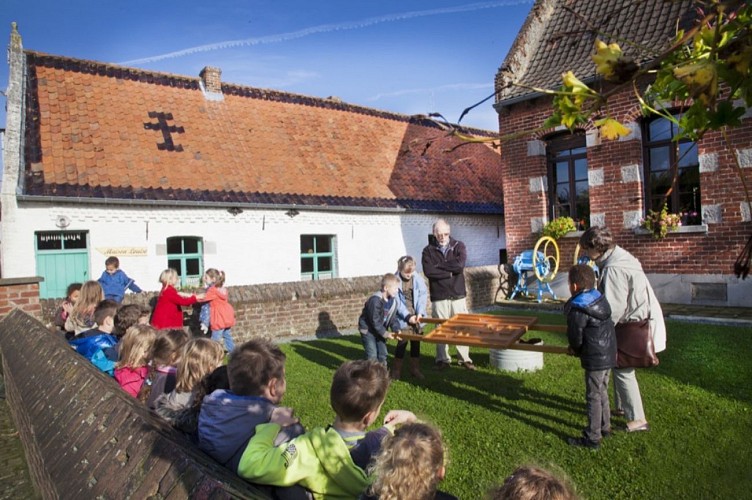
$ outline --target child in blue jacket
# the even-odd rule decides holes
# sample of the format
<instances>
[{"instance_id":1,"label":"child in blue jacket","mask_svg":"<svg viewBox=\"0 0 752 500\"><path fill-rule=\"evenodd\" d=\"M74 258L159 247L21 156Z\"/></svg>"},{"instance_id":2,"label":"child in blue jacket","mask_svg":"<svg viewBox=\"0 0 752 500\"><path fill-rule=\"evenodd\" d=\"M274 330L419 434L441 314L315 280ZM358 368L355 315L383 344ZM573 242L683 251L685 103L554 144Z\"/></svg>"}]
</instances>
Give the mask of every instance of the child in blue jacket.
<instances>
[{"instance_id":1,"label":"child in blue jacket","mask_svg":"<svg viewBox=\"0 0 752 500\"><path fill-rule=\"evenodd\" d=\"M114 321L118 307L113 300L103 300L97 304L93 316L97 327L82 332L69 341L70 345L80 354L101 370L113 377L115 364L118 358L117 348L118 338L113 335Z\"/></svg>"},{"instance_id":2,"label":"child in blue jacket","mask_svg":"<svg viewBox=\"0 0 752 500\"><path fill-rule=\"evenodd\" d=\"M102 274L98 281L102 287L106 299L112 300L119 304L123 301L126 289L130 289L133 293L139 293L143 291L136 285L134 280L128 277L123 271L119 269L119 258L111 256L106 259L105 263L106 269Z\"/></svg>"},{"instance_id":3,"label":"child in blue jacket","mask_svg":"<svg viewBox=\"0 0 752 500\"><path fill-rule=\"evenodd\" d=\"M616 366L617 345L614 325L611 319L611 309L607 300L595 287L595 273L589 265L579 264L572 267L569 273L569 285L572 296L564 306L564 312L567 316L567 332L570 354L578 356L585 373L588 424L581 437L567 439L570 445L598 449L602 438L611 434L610 411L608 392L609 371Z\"/></svg>"}]
</instances>

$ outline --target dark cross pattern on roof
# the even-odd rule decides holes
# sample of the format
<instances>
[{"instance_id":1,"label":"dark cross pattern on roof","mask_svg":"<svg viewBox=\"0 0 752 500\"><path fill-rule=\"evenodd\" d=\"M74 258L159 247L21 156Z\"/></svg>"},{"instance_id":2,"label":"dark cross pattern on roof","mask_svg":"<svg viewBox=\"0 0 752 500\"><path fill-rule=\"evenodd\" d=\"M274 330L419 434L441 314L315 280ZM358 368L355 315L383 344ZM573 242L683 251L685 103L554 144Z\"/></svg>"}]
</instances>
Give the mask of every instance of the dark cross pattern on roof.
<instances>
[{"instance_id":1,"label":"dark cross pattern on roof","mask_svg":"<svg viewBox=\"0 0 752 500\"><path fill-rule=\"evenodd\" d=\"M159 150L175 151L182 152L183 148L182 145L174 145L171 133L184 133L184 127L172 125L168 125L167 121L173 120L173 117L171 113L155 112L148 112L148 117L152 119L157 118L157 123L144 123L144 128L148 130L161 130L164 139L164 143L156 143Z\"/></svg>"}]
</instances>

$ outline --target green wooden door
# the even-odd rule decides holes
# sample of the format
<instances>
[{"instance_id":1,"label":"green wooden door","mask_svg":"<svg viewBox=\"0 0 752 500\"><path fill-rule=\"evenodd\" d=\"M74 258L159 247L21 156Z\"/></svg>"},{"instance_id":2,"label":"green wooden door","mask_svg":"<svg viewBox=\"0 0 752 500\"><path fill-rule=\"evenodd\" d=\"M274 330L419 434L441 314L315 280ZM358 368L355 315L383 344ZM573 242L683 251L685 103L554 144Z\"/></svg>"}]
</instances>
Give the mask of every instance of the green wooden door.
<instances>
[{"instance_id":1,"label":"green wooden door","mask_svg":"<svg viewBox=\"0 0 752 500\"><path fill-rule=\"evenodd\" d=\"M35 250L37 274L45 279L40 284L40 298L60 298L65 297L66 290L69 284L77 282L82 283L87 280L91 279L89 275L88 232L84 231L66 231L62 232L36 232Z\"/></svg>"}]
</instances>

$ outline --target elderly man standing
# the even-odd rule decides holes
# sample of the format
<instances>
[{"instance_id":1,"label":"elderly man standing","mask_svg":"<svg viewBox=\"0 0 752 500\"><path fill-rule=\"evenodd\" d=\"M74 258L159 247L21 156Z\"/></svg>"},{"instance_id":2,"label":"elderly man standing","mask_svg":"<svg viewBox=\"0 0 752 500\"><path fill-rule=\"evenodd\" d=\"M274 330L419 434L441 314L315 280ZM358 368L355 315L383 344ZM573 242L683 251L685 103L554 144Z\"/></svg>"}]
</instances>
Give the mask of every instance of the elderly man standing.
<instances>
[{"instance_id":1,"label":"elderly man standing","mask_svg":"<svg viewBox=\"0 0 752 500\"><path fill-rule=\"evenodd\" d=\"M433 317L448 319L457 314L467 312L464 270L467 254L464 243L450 237L450 226L444 219L438 219L433 226L433 235L435 240L423 249L422 256L423 273L428 278ZM448 344L437 344L436 369L443 370L450 367L451 361ZM475 370L467 346L456 346L459 357L459 364L469 370Z\"/></svg>"}]
</instances>

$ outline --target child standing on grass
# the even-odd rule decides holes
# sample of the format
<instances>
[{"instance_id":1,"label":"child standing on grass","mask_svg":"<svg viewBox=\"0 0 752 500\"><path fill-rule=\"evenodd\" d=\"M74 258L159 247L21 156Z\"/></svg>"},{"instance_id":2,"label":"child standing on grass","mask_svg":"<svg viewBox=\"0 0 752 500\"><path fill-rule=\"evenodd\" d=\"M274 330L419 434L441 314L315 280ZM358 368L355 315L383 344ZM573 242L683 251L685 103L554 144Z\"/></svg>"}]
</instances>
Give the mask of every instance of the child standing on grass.
<instances>
[{"instance_id":1,"label":"child standing on grass","mask_svg":"<svg viewBox=\"0 0 752 500\"><path fill-rule=\"evenodd\" d=\"M124 297L126 290L130 290L135 293L141 293L142 291L135 283L135 281L127 276L123 271L119 269L119 258L111 256L106 259L105 263L106 269L98 280L104 291L106 300L114 300L117 304L121 303Z\"/></svg>"},{"instance_id":2,"label":"child standing on grass","mask_svg":"<svg viewBox=\"0 0 752 500\"><path fill-rule=\"evenodd\" d=\"M159 280L162 285L161 291L155 306L151 322L152 326L157 329L183 329L183 317L182 306L187 306L195 304L198 298L195 294L191 295L179 293L175 287L179 279L178 273L174 269L170 268L163 271L160 275Z\"/></svg>"},{"instance_id":3,"label":"child standing on grass","mask_svg":"<svg viewBox=\"0 0 752 500\"><path fill-rule=\"evenodd\" d=\"M224 271L220 271L211 267L206 272L203 278L204 282L207 287L205 295L201 301L206 303L202 306L201 315L203 320L205 306L209 305L209 325L211 333L211 339L217 342L224 342L224 347L227 352L232 352L234 345L231 329L235 324L235 316L233 306L228 302L229 294L227 288L224 287L226 277Z\"/></svg>"},{"instance_id":4,"label":"child standing on grass","mask_svg":"<svg viewBox=\"0 0 752 500\"><path fill-rule=\"evenodd\" d=\"M138 324L129 328L122 340L119 360L115 366L114 377L122 388L133 397L137 397L147 379L148 373L149 356L153 344L156 338L156 331L152 326Z\"/></svg>"},{"instance_id":5,"label":"child standing on grass","mask_svg":"<svg viewBox=\"0 0 752 500\"><path fill-rule=\"evenodd\" d=\"M55 315L54 323L62 333L63 332L68 340L72 339L74 334L72 331L66 331L65 326L66 321L79 297L82 284L80 283L71 283L67 288L66 293L66 297L61 304Z\"/></svg>"},{"instance_id":6,"label":"child standing on grass","mask_svg":"<svg viewBox=\"0 0 752 500\"><path fill-rule=\"evenodd\" d=\"M87 281L82 285L79 297L67 318L64 326L66 331L73 331L75 336L84 331L89 330L97 326L93 316L96 306L105 298L100 284L96 281Z\"/></svg>"},{"instance_id":7,"label":"child standing on grass","mask_svg":"<svg viewBox=\"0 0 752 500\"><path fill-rule=\"evenodd\" d=\"M382 277L380 291L375 293L366 301L358 322L358 326L367 359L372 360L377 360L385 366L387 362L387 353L386 340L392 337L389 328L394 332L400 332L400 319L412 325L418 323L418 316L410 314L404 303L397 298L401 280L393 274L387 274Z\"/></svg>"},{"instance_id":8,"label":"child standing on grass","mask_svg":"<svg viewBox=\"0 0 752 500\"><path fill-rule=\"evenodd\" d=\"M409 423L397 429L392 436L386 438L381 449L369 471L374 480L366 496L361 497L361 500L400 500L404 499L423 500L457 500L456 497L438 490L439 483L445 478L444 447L440 431L426 423Z\"/></svg>"},{"instance_id":9,"label":"child standing on grass","mask_svg":"<svg viewBox=\"0 0 752 500\"><path fill-rule=\"evenodd\" d=\"M567 332L570 354L578 356L585 374L586 397L588 417L588 425L581 437L567 439L570 445L598 449L602 438L610 435L611 429L608 391L609 371L616 366L617 351L614 325L610 318L611 309L607 300L595 287L595 273L589 265L580 264L572 267L569 272L569 285L572 296L564 306L564 312L567 316Z\"/></svg>"}]
</instances>

